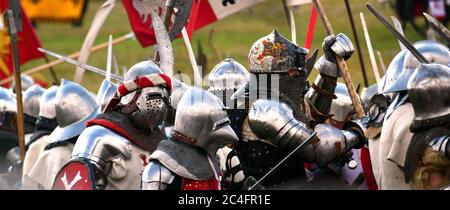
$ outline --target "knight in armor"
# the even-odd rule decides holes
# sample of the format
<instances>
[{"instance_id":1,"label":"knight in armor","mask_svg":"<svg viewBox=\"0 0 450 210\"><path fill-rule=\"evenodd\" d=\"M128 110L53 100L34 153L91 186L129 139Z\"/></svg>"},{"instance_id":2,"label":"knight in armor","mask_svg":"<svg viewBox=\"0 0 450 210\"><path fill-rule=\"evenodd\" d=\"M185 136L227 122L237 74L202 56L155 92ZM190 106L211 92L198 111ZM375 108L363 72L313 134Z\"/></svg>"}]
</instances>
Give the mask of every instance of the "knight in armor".
<instances>
[{"instance_id":1,"label":"knight in armor","mask_svg":"<svg viewBox=\"0 0 450 210\"><path fill-rule=\"evenodd\" d=\"M166 118L170 106L171 80L157 65L150 61L145 61L136 64L126 74L123 82L118 88L114 96L105 108L104 112L88 122L88 126L79 137L72 154L72 161L58 173L53 189L81 189L76 185L70 188L64 185L64 174L74 173L71 169L71 164L75 165L81 162L90 167L93 180L89 177L81 177L93 183L88 189L106 189L135 190L140 189L142 172L148 163L148 158L152 152L156 150L158 143L166 137L164 130L163 123Z\"/></svg>"},{"instance_id":2,"label":"knight in armor","mask_svg":"<svg viewBox=\"0 0 450 210\"><path fill-rule=\"evenodd\" d=\"M414 112L414 117L410 127L413 136L409 145L404 167L406 182L410 184L413 189L423 190L425 189L432 190L450 188L450 83L450 69L447 65L433 64L421 64L414 73L408 83L408 93Z\"/></svg>"},{"instance_id":3,"label":"knight in armor","mask_svg":"<svg viewBox=\"0 0 450 210\"><path fill-rule=\"evenodd\" d=\"M239 140L234 147L244 169L245 174L259 179L284 158L295 148L308 138L316 131L317 135L313 143L301 150L263 182L263 186L273 186L298 178L303 181L305 177L304 162L310 162L315 163L320 167L345 154L353 148L363 145L365 140L362 131L362 127L356 123L350 122L344 126L344 131L324 123L331 117L329 113L332 101L335 97L334 93L337 80L340 74L335 57L336 53L347 60L354 51L351 41L343 34L326 37L323 44L324 54L314 66L320 72L311 88L307 80L314 62L306 58L307 50L297 46L275 31L255 42L249 53L250 79L246 86L238 90L233 96L238 102L238 108L228 111L234 130L239 135ZM307 186L289 185L298 189Z\"/></svg>"},{"instance_id":4,"label":"knight in armor","mask_svg":"<svg viewBox=\"0 0 450 210\"><path fill-rule=\"evenodd\" d=\"M405 56L408 50L404 49L395 56L389 65L386 73L379 82L369 87L365 93L361 97L368 120L366 127L365 135L368 139L367 146L361 149L361 160L367 184L370 190L378 190L377 180L380 178L378 163L378 153L380 141L381 131L385 118L388 106L390 105L398 93L383 93L384 86L389 86L396 81L397 77L403 71Z\"/></svg>"},{"instance_id":5,"label":"knight in armor","mask_svg":"<svg viewBox=\"0 0 450 210\"><path fill-rule=\"evenodd\" d=\"M16 122L17 116L17 104L15 96L11 90L0 87L0 151L0 182L3 182L3 189L11 189L12 187L9 182L9 177L8 170L11 165L14 161L9 158L9 152L18 146L17 126Z\"/></svg>"},{"instance_id":6,"label":"knight in armor","mask_svg":"<svg viewBox=\"0 0 450 210\"><path fill-rule=\"evenodd\" d=\"M42 95L37 102L39 103L37 113L37 120L35 124L35 129L32 135L28 140L25 145L26 153L23 165L23 170L22 181L23 185L29 186L31 184L27 184L29 172L36 162L40 153L43 151L49 136L54 130L58 125L56 118L56 110L55 106L56 100L56 94L59 86L53 86L44 91Z\"/></svg>"},{"instance_id":7,"label":"knight in armor","mask_svg":"<svg viewBox=\"0 0 450 210\"><path fill-rule=\"evenodd\" d=\"M86 89L78 84L67 80L62 80L61 84L56 93L55 112L58 125L48 138L43 151L39 155L34 165L29 172L28 178L29 178L28 184L23 186L26 189L51 189L53 182L59 170L70 160L71 154L78 137L86 127L86 123L96 117L100 112L100 107Z\"/></svg>"},{"instance_id":8,"label":"knight in armor","mask_svg":"<svg viewBox=\"0 0 450 210\"><path fill-rule=\"evenodd\" d=\"M336 161L332 161L325 166L327 167L317 168L310 167L306 169L315 174L313 178L321 180L316 180L316 183L320 183L322 185L328 185L331 189L333 185L338 189L366 189L365 178L362 168L361 161L361 151L358 149L352 149L345 157ZM350 96L344 83L337 83L334 93L336 97L332 102L329 113L332 118L327 119L327 123L339 129L344 129L347 124L348 123L355 119L356 113L354 110Z\"/></svg>"},{"instance_id":9,"label":"knight in armor","mask_svg":"<svg viewBox=\"0 0 450 210\"><path fill-rule=\"evenodd\" d=\"M10 90L0 87L0 112L1 116L0 129L1 136L0 139L2 143L0 145L0 173L5 173L10 163L6 160L6 155L8 151L14 147L18 146L17 127L16 123L17 113L17 104L15 95Z\"/></svg>"},{"instance_id":10,"label":"knight in armor","mask_svg":"<svg viewBox=\"0 0 450 210\"><path fill-rule=\"evenodd\" d=\"M37 118L39 113L39 101L41 96L45 90L38 85L33 85L24 91L22 100L23 100L24 123L25 139L25 143L28 143L35 129L36 123ZM20 158L20 148L17 146L8 151L7 156L10 163L8 170L8 181L11 186L15 189L21 189L21 179L23 172L23 162Z\"/></svg>"},{"instance_id":11,"label":"knight in armor","mask_svg":"<svg viewBox=\"0 0 450 210\"><path fill-rule=\"evenodd\" d=\"M231 100L231 97L236 91L247 83L249 79L249 71L241 64L230 57L216 65L211 71L208 77L209 89L207 90L219 98L227 109L233 109L237 107L237 100ZM220 158L221 170L225 171L223 185L227 187L227 189L241 189L244 183L245 176L236 153L231 147L226 146L218 150L218 154Z\"/></svg>"},{"instance_id":12,"label":"knight in armor","mask_svg":"<svg viewBox=\"0 0 450 210\"><path fill-rule=\"evenodd\" d=\"M157 150L152 153L149 164L146 166L142 176L142 189L149 190L220 190L222 173L220 169L220 162L217 153L219 149L238 140L238 138L231 127L225 108L220 99L215 96L211 93L197 88L190 88L184 93L179 102L175 118L175 123L170 138L159 143Z\"/></svg>"},{"instance_id":13,"label":"knight in armor","mask_svg":"<svg viewBox=\"0 0 450 210\"><path fill-rule=\"evenodd\" d=\"M371 150L372 162L376 162L372 166L379 189L411 189L411 186L405 182L405 176L403 170L405 166L405 159L413 134L410 130L410 126L414 116L414 110L409 98L407 87L408 81L416 68L418 67L419 62L411 52L406 52L401 71L387 72L386 75L385 83L382 87L381 93L386 94L393 93L397 96L389 106L385 114L380 136L377 145L369 141L369 147L376 146L376 148ZM450 53L447 47L437 42L427 40L415 43L414 46L427 60L433 63L446 65L450 64ZM427 105L432 101L426 101Z\"/></svg>"}]
</instances>

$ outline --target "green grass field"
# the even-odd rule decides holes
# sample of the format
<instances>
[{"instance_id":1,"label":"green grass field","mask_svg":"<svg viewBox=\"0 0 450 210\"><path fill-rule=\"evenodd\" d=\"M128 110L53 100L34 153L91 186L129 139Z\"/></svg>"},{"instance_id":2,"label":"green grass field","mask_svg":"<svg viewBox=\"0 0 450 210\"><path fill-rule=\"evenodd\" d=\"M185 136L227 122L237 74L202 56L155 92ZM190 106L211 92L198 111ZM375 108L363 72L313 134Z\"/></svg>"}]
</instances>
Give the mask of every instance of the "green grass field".
<instances>
[{"instance_id":1,"label":"green grass field","mask_svg":"<svg viewBox=\"0 0 450 210\"><path fill-rule=\"evenodd\" d=\"M214 30L213 41L223 60L228 54L247 67L247 55L252 44L259 38L275 29L288 38L290 34L283 8L280 0L269 0L260 4L250 10L245 10L206 27L194 33L192 44L196 53L198 49L198 43L201 43L208 60L205 74L210 71L219 60L208 43L209 31ZM371 2L384 13L386 17L393 15L392 9L387 6L380 5L377 0L350 0L359 34L360 43L363 48L365 62L371 84L375 82L360 22L359 13L364 11L374 48L381 51L386 67L399 50L398 42L394 38L376 19L365 7L365 2ZM79 28L67 24L55 23L39 23L37 33L45 48L67 55L79 50L95 13L103 1L97 1L91 0L87 16L85 17L83 26ZM129 69L133 64L153 57L154 52L153 47L143 49L137 41L128 41L114 47L115 54L121 71L123 65ZM96 44L106 42L110 33L117 38L131 31L128 18L122 5L119 0L115 8L98 35ZM333 27L336 33L341 32L345 33L353 40L351 29L343 0L323 0L323 4ZM190 75L192 71L183 41L179 39L173 42L175 57L175 70ZM302 46L306 35L306 29L308 24L311 5L306 5L295 10L298 41ZM356 84L364 82L356 53L348 62L352 78ZM82 84L90 90L96 92L103 78L87 71ZM66 63L55 67L59 78L73 79L75 67ZM104 69L106 65L106 49L91 55L88 63ZM325 34L322 24L318 18L315 37L313 43L313 48L320 48ZM413 41L422 39L409 26L406 31L407 38ZM45 62L42 60L36 60L22 66L22 72ZM44 71L39 75L34 75L50 83L52 79L48 71Z\"/></svg>"}]
</instances>

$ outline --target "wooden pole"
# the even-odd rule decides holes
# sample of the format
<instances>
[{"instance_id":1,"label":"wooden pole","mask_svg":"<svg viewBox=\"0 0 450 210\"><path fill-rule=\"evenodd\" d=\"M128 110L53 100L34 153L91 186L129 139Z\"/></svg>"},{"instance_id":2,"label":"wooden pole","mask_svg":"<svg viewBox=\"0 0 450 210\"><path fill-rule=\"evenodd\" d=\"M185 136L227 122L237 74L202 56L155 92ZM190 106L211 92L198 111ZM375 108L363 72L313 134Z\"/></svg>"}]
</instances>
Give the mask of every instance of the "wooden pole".
<instances>
[{"instance_id":1,"label":"wooden pole","mask_svg":"<svg viewBox=\"0 0 450 210\"><path fill-rule=\"evenodd\" d=\"M55 60L45 64L41 65L28 70L22 73L23 74L28 74L28 75L40 72L47 69L60 64L65 63L64 61L60 60ZM125 35L114 40L112 41L113 45L121 43L134 37L134 33L130 33ZM101 50L108 47L108 42L107 42L100 44L91 48L91 53ZM0 81L0 85L2 85L10 82L15 78L12 76ZM72 59L76 59L80 55L80 51L77 52L72 54L68 56L68 57Z\"/></svg>"},{"instance_id":2,"label":"wooden pole","mask_svg":"<svg viewBox=\"0 0 450 210\"><path fill-rule=\"evenodd\" d=\"M351 8L349 2L349 0L345 0L345 3L351 26L353 35L357 49L359 61L361 68L362 73L365 87L367 87L369 86L366 69L365 66L363 56L356 29L353 17Z\"/></svg>"},{"instance_id":3,"label":"wooden pole","mask_svg":"<svg viewBox=\"0 0 450 210\"><path fill-rule=\"evenodd\" d=\"M350 75L348 71L347 65L344 59L340 56L336 55L337 62L343 78L347 87L350 96L354 107L357 114L359 118L364 118L365 116L364 110L361 104L360 98L356 92L355 88L351 79ZM321 0L313 0L314 3L318 13L324 25L326 31L328 35L334 35L334 34L333 30L324 10L320 1Z\"/></svg>"}]
</instances>

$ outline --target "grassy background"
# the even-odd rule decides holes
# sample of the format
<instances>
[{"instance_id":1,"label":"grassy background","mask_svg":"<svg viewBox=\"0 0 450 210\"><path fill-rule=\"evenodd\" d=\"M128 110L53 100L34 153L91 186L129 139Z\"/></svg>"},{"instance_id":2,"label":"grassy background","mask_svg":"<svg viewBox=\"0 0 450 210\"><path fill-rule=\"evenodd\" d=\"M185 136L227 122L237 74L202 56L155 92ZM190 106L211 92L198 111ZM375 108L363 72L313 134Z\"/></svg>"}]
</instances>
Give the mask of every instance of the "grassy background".
<instances>
[{"instance_id":1,"label":"grassy background","mask_svg":"<svg viewBox=\"0 0 450 210\"><path fill-rule=\"evenodd\" d=\"M214 46L218 49L223 59L228 55L248 67L247 55L252 44L258 39L276 29L287 38L290 34L283 8L280 0L269 0L252 8L240 12L223 20L208 26L194 33L192 44L197 55L198 43L202 44L208 59L208 63L204 73L209 72L219 60L208 43L208 37L211 30L215 30L213 38ZM393 15L392 8L380 5L377 0L350 0L359 37L363 52L370 83L375 83L358 12L364 12L369 29L372 42L374 48L381 51L386 67L399 50L398 42L394 38L374 16L365 8L365 2L370 2L383 12L386 17ZM79 50L95 13L104 1L91 1L82 27L74 27L69 24L51 23L40 23L36 31L45 48L67 55ZM130 68L133 64L147 59L154 54L153 47L142 48L137 41L127 41L113 47L121 71L123 66ZM116 38L131 31L126 13L119 0L112 13L101 30L96 40L96 44L106 42L110 33ZM323 4L335 32L344 32L353 40L351 29L343 0L324 0ZM175 58L175 70L190 75L192 71L182 39L178 39L173 42ZM295 10L298 44L303 44L309 19L311 5L306 5ZM362 75L356 53L348 62L350 72L354 82L363 84ZM82 83L87 89L96 92L103 78L87 71ZM104 69L106 65L106 49L91 54L88 63ZM72 79L75 67L68 64L63 64L55 67L59 78ZM325 34L322 24L318 18L315 37L313 43L313 48L320 48ZM407 37L413 42L421 39L418 34L408 27L405 32ZM44 63L41 59L23 65L23 71ZM36 76L50 83L52 79L48 71L44 71ZM316 77L314 72L310 77Z\"/></svg>"}]
</instances>

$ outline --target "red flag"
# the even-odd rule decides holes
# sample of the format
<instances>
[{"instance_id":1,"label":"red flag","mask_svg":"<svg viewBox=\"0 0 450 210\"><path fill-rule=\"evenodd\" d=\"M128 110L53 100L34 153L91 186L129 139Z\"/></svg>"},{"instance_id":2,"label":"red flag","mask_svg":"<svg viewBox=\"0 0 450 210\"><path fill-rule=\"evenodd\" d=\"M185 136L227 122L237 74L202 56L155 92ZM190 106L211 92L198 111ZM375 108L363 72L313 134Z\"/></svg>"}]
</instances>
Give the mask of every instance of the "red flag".
<instances>
[{"instance_id":1,"label":"red flag","mask_svg":"<svg viewBox=\"0 0 450 210\"><path fill-rule=\"evenodd\" d=\"M195 20L194 23L189 23L187 28L189 32L197 30L214 22L249 7L265 1L267 0L241 0L237 1L209 0L194 0L194 4L192 8L191 16L191 20ZM164 5L158 5L158 1L147 1L147 2L139 0L121 0L128 14L131 27L142 47L146 47L156 43L154 32L152 29L151 19L150 15L151 11L149 8L160 7L159 12L162 13Z\"/></svg>"},{"instance_id":2,"label":"red flag","mask_svg":"<svg viewBox=\"0 0 450 210\"><path fill-rule=\"evenodd\" d=\"M313 5L311 10L310 21L308 26L307 35L305 41L304 47L308 49L312 48L311 47L314 35L316 23L317 21L317 12L314 5Z\"/></svg>"},{"instance_id":3,"label":"red flag","mask_svg":"<svg viewBox=\"0 0 450 210\"><path fill-rule=\"evenodd\" d=\"M44 54L37 50L38 47L41 47L40 41L36 35L30 21L22 10L23 26L23 30L18 33L18 39L19 61L21 65L31 60L38 58L44 57ZM11 41L9 36L6 22L4 20L3 15L8 8L8 1L0 1L0 12L2 15L0 18L0 79L6 78L13 74L13 65L12 50Z\"/></svg>"}]
</instances>

